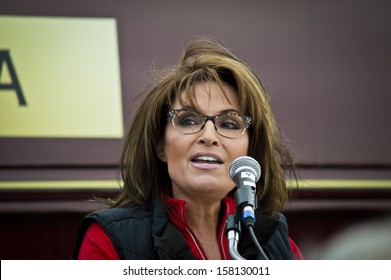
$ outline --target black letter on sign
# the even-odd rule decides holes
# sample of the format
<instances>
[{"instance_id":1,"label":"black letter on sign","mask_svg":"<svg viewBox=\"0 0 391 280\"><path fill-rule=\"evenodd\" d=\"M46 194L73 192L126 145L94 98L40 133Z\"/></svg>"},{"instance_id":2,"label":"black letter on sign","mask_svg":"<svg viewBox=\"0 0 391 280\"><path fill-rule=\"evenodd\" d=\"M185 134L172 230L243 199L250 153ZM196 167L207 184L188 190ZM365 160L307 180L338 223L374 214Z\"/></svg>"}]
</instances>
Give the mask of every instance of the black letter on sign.
<instances>
[{"instance_id":1,"label":"black letter on sign","mask_svg":"<svg viewBox=\"0 0 391 280\"><path fill-rule=\"evenodd\" d=\"M15 69L12 63L12 61L10 57L9 50L0 50L0 77L1 79L2 68L3 70L3 65L7 65L8 69L11 79L11 83L9 84L1 84L0 82L0 90L15 90L16 92L20 107L21 106L26 106L27 104L23 94L22 89L18 80Z\"/></svg>"}]
</instances>

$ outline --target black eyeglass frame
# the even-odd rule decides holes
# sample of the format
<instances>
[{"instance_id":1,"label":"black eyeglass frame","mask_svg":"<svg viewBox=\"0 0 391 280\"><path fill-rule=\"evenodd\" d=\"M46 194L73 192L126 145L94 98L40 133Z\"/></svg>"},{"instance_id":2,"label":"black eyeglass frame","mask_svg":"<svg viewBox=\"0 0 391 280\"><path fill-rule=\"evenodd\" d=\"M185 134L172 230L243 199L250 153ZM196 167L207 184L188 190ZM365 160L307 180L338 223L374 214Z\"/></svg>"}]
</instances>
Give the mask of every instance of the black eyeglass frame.
<instances>
[{"instance_id":1,"label":"black eyeglass frame","mask_svg":"<svg viewBox=\"0 0 391 280\"><path fill-rule=\"evenodd\" d=\"M197 133L203 129L207 121L211 120L217 132L221 135L228 138L235 138L239 137L244 134L244 133L252 123L252 118L248 116L242 115L236 112L226 112L222 113L212 116L202 114L198 114L203 117L204 121L202 125L199 130L193 132L187 133L177 130L173 122L175 115L177 112L188 111L190 111L186 109L171 109L167 111L167 116L172 125L174 129L184 134L193 134ZM246 124L246 125L241 134L236 136L227 136L221 133L216 126L215 121L218 118L225 115L229 115L230 114L234 114L244 119Z\"/></svg>"}]
</instances>

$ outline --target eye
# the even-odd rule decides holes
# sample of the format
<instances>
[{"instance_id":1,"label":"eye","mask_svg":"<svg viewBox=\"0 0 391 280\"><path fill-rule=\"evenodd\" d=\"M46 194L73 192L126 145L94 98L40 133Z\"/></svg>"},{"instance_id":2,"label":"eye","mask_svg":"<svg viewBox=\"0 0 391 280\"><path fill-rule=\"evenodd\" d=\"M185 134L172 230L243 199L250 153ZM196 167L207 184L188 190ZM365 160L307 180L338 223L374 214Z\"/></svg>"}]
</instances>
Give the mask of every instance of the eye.
<instances>
[{"instance_id":1,"label":"eye","mask_svg":"<svg viewBox=\"0 0 391 280\"><path fill-rule=\"evenodd\" d=\"M222 116L217 119L217 124L216 124L219 128L233 130L240 130L242 127L242 123L241 118L235 115L224 115L226 116Z\"/></svg>"},{"instance_id":2,"label":"eye","mask_svg":"<svg viewBox=\"0 0 391 280\"><path fill-rule=\"evenodd\" d=\"M183 112L178 112L177 117L177 125L184 127L189 126L198 126L203 123L203 119L202 116L192 112L182 111Z\"/></svg>"}]
</instances>

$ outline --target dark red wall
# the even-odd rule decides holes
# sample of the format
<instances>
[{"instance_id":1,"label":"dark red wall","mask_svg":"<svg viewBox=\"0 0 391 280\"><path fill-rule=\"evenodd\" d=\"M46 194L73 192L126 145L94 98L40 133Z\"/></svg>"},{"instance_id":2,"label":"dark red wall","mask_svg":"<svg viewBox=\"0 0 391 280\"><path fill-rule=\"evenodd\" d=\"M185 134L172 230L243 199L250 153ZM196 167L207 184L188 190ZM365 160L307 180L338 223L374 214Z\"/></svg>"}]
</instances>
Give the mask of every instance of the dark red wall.
<instances>
[{"instance_id":1,"label":"dark red wall","mask_svg":"<svg viewBox=\"0 0 391 280\"><path fill-rule=\"evenodd\" d=\"M391 181L391 152L389 75L391 67L391 18L389 14L391 2L363 0L299 1L246 1L226 0L206 1L154 0L136 1L118 0L54 1L50 0L30 1L0 0L0 14L5 15L88 17L109 17L117 19L125 130L134 108L133 100L144 87L153 67L157 69L177 61L184 42L193 35L207 35L221 39L259 74L270 96L275 113L301 168L300 173L303 179L363 180L380 180ZM5 259L70 259L75 236L81 218L92 209L86 200L95 195L103 194L98 190L38 190L20 191L4 188L0 192L0 258ZM0 181L91 180L116 180L122 139L40 139L0 138ZM306 254L310 256L314 248L343 228L387 213L390 209L390 197L391 183L386 187L379 190L371 188L359 188L300 191L285 212L289 220L292 235ZM105 190L104 195L113 196L113 191Z\"/></svg>"}]
</instances>

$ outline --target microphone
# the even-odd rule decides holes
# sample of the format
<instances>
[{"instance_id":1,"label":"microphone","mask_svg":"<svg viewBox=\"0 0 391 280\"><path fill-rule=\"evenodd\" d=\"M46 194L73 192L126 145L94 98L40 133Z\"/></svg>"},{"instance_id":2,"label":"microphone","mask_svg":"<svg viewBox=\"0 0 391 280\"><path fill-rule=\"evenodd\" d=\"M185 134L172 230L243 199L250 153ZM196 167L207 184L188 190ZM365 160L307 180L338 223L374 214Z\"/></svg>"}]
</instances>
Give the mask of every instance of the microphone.
<instances>
[{"instance_id":1,"label":"microphone","mask_svg":"<svg viewBox=\"0 0 391 280\"><path fill-rule=\"evenodd\" d=\"M235 182L237 189L235 193L235 199L237 208L236 213L242 215L242 221L248 230L255 246L263 259L268 260L268 258L261 245L260 245L254 232L255 214L255 208L257 208L256 185L261 176L261 168L258 162L254 159L248 156L242 156L233 161L230 168L230 177ZM229 246L229 253L233 259L242 260L244 259L237 251L240 229L240 223L236 220L235 216L229 216L226 222L228 244Z\"/></svg>"},{"instance_id":2,"label":"microphone","mask_svg":"<svg viewBox=\"0 0 391 280\"><path fill-rule=\"evenodd\" d=\"M261 168L259 164L256 160L251 157L247 156L243 156L234 160L231 165L230 170L230 177L235 183L237 187L237 191L235 193L235 199L237 207L241 213L242 220L246 225L251 224L253 225L255 221L255 216L254 209L257 208L256 187L256 182L260 179L261 175Z\"/></svg>"}]
</instances>

